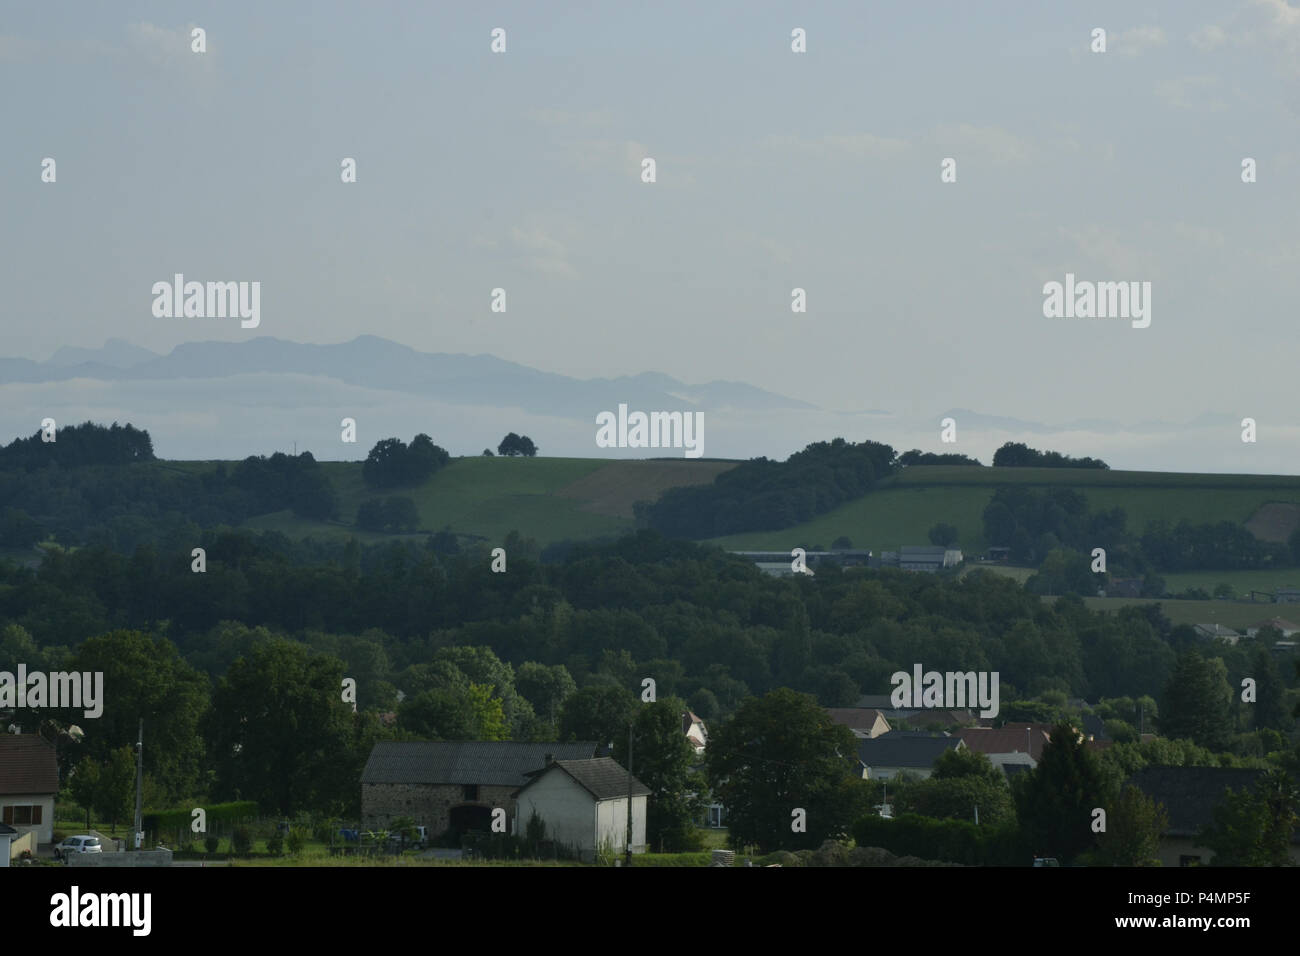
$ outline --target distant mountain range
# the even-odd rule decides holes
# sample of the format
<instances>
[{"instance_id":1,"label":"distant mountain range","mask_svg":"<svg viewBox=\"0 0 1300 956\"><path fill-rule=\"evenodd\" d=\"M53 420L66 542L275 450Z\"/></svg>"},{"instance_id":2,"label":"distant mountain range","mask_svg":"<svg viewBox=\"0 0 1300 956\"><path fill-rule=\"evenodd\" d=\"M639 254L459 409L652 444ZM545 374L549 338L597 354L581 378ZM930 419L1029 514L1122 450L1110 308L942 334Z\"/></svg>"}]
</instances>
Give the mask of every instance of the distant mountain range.
<instances>
[{"instance_id":1,"label":"distant mountain range","mask_svg":"<svg viewBox=\"0 0 1300 956\"><path fill-rule=\"evenodd\" d=\"M329 345L302 344L264 336L241 342L208 341L182 344L163 356L118 339L111 339L100 349L64 347L46 362L0 357L0 384L30 384L85 379L113 382L213 379L252 374L301 375L331 379L351 386L404 393L451 404L526 408L538 414L591 420L599 410L613 410L619 402L643 410L738 410L815 409L811 404L739 382L716 381L692 386L664 374L651 372L617 378L584 380L541 371L488 355L425 353L386 339L365 335L344 343Z\"/></svg>"},{"instance_id":2,"label":"distant mountain range","mask_svg":"<svg viewBox=\"0 0 1300 956\"><path fill-rule=\"evenodd\" d=\"M63 347L46 361L0 357L0 444L33 433L47 416L62 425L84 421L127 422L149 430L160 458L229 459L306 448L323 460L358 460L381 438L426 432L455 455L476 455L511 431L530 436L546 457L623 458L682 457L677 449L605 448L597 444L596 416L626 403L631 411L706 411L704 458L737 459L765 456L779 460L813 442L838 437L887 442L897 449L965 453L989 463L997 446L1012 440L1077 456L1100 457L1116 469L1292 475L1300 427L1283 408L1271 411L1257 444L1240 441L1240 415L1189 412L1189 420L1120 422L1095 419L1048 423L962 408L936 414L924 406L924 391L893 396L901 407L890 412L875 407L870 383L864 380L858 408L826 408L745 383L724 380L692 385L657 371L613 378L581 379L536 369L489 355L427 353L368 334L340 344L314 345L261 336L241 342L186 342L164 356L115 337L100 348ZM958 445L944 445L939 438L942 420L956 419ZM356 444L340 441L343 418L357 421Z\"/></svg>"}]
</instances>

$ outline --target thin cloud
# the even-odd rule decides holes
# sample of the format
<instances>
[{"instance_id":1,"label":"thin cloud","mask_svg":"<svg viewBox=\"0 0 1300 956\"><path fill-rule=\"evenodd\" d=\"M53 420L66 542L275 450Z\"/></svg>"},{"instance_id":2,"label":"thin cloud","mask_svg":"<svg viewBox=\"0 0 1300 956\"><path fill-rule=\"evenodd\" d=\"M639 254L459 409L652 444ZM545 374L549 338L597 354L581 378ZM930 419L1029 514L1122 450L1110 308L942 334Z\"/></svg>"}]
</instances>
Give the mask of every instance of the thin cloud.
<instances>
[{"instance_id":1,"label":"thin cloud","mask_svg":"<svg viewBox=\"0 0 1300 956\"><path fill-rule=\"evenodd\" d=\"M169 69L180 68L209 69L211 52L197 53L192 52L192 32L196 24L169 29L149 22L141 22L127 25L127 45L129 52L136 54L152 65Z\"/></svg>"},{"instance_id":2,"label":"thin cloud","mask_svg":"<svg viewBox=\"0 0 1300 956\"><path fill-rule=\"evenodd\" d=\"M1117 34L1113 47L1116 52L1126 56L1138 56L1148 50L1164 46L1167 42L1164 32L1160 27L1148 25L1129 29Z\"/></svg>"},{"instance_id":3,"label":"thin cloud","mask_svg":"<svg viewBox=\"0 0 1300 956\"><path fill-rule=\"evenodd\" d=\"M971 151L993 163L1002 165L1026 162L1030 158L1031 148L1027 141L1005 129L994 126L976 126L968 124L938 126L933 134L934 146L951 150L954 156L959 151Z\"/></svg>"},{"instance_id":4,"label":"thin cloud","mask_svg":"<svg viewBox=\"0 0 1300 956\"><path fill-rule=\"evenodd\" d=\"M891 159L906 153L910 146L905 140L866 133L852 134L833 134L811 139L788 135L775 135L768 137L766 143L769 147L796 152L824 159Z\"/></svg>"}]
</instances>

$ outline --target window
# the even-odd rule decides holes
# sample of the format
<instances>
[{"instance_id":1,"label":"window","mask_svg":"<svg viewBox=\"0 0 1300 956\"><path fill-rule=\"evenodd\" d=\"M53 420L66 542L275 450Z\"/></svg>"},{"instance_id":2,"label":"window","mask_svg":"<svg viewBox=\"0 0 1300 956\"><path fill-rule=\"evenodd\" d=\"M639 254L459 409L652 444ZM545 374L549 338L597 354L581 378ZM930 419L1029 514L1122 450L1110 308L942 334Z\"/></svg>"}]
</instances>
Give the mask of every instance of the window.
<instances>
[{"instance_id":1,"label":"window","mask_svg":"<svg viewBox=\"0 0 1300 956\"><path fill-rule=\"evenodd\" d=\"M462 785L463 799L467 801L479 801L479 785Z\"/></svg>"},{"instance_id":2,"label":"window","mask_svg":"<svg viewBox=\"0 0 1300 956\"><path fill-rule=\"evenodd\" d=\"M42 821L42 805L13 805L4 807L3 812L3 823L13 825L40 825Z\"/></svg>"}]
</instances>

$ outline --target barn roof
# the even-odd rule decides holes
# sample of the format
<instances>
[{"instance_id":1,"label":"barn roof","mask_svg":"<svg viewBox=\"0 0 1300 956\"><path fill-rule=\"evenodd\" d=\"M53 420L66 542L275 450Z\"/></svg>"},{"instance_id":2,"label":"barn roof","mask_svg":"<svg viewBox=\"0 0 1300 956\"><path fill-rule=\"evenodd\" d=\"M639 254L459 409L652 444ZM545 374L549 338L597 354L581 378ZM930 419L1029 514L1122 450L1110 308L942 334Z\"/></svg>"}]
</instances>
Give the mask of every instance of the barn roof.
<instances>
[{"instance_id":1,"label":"barn roof","mask_svg":"<svg viewBox=\"0 0 1300 956\"><path fill-rule=\"evenodd\" d=\"M522 786L528 782L528 773L546 766L548 754L557 759L581 759L593 757L598 745L594 742L534 743L513 741L397 742L388 741L375 744L361 777L362 784L391 783L420 784L465 784Z\"/></svg>"}]
</instances>

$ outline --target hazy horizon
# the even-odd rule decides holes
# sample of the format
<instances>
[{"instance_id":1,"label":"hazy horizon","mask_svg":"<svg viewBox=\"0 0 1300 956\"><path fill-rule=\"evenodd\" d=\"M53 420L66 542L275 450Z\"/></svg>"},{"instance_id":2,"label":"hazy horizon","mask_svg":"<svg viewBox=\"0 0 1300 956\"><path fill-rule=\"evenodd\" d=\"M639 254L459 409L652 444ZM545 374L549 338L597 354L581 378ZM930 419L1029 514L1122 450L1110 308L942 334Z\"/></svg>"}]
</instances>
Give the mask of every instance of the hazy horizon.
<instances>
[{"instance_id":1,"label":"hazy horizon","mask_svg":"<svg viewBox=\"0 0 1300 956\"><path fill-rule=\"evenodd\" d=\"M427 353L487 355L578 380L662 373L686 383L743 382L817 407L795 415L710 413L706 457L780 456L835 435L987 458L1007 439L1145 470L1292 474L1300 417L1290 406L1289 317L1300 296L1300 131L1300 6L1286 0L1188 1L1066 9L1026 4L822 5L806 11L768 2L634 6L495 4L485 7L322 4L307 8L141 3L75 8L12 7L0 32L0 81L24 94L10 98L0 189L9 227L0 239L0 275L6 287L4 356L44 361L62 347L95 348L112 337L164 354L183 342L272 338L323 345L372 334ZM397 400L382 389L340 390L329 382L265 383L256 377L131 390L83 380L33 386L0 379L5 434L30 434L42 418L130 420L154 433L161 455L226 457L305 442L323 459L357 454L336 443L340 406L352 403L370 438L426 432L458 454L525 430L547 453L598 457L593 416L626 400L611 391L582 416L529 418L530 402L475 409ZM189 281L259 283L259 319L162 317L152 289L179 273ZM1045 317L1045 285L1134 282L1149 320ZM955 408L971 410L953 445L939 443L940 419ZM1258 442L1241 442L1241 420L1257 420ZM792 290L805 290L807 313L791 312ZM1107 51L1092 52L1094 28L1106 29ZM642 159L656 160L656 181L642 182ZM492 312L493 289L507 290L506 311ZM506 51L492 52L493 28L506 30ZM193 28L205 30L205 52L192 52ZM793 30L805 30L806 52L792 51ZM344 160L356 160L356 182L343 182ZM56 160L55 181L42 181L44 159Z\"/></svg>"}]
</instances>

